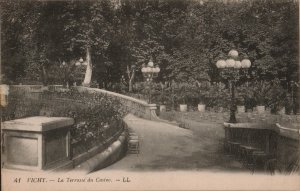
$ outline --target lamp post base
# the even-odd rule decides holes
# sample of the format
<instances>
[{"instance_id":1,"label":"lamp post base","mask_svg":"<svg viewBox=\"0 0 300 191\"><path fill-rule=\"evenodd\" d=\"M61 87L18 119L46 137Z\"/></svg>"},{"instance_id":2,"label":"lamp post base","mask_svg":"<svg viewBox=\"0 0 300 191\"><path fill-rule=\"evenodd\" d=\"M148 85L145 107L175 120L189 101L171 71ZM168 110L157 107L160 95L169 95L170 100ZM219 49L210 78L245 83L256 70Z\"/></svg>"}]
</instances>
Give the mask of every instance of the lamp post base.
<instances>
[{"instance_id":1,"label":"lamp post base","mask_svg":"<svg viewBox=\"0 0 300 191\"><path fill-rule=\"evenodd\" d=\"M230 114L230 118L228 122L229 123L237 123L237 121L235 115L236 114Z\"/></svg>"}]
</instances>

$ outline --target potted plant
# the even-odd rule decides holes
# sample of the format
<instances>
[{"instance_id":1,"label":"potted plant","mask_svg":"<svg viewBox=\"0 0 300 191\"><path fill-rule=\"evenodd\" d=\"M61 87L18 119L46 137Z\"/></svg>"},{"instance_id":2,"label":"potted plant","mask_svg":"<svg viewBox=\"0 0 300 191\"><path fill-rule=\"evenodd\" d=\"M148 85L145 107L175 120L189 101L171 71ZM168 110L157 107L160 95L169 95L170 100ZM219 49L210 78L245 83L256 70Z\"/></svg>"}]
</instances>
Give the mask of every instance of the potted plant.
<instances>
[{"instance_id":1,"label":"potted plant","mask_svg":"<svg viewBox=\"0 0 300 191\"><path fill-rule=\"evenodd\" d=\"M198 105L198 111L201 112L205 112L206 105L202 102L200 101Z\"/></svg>"},{"instance_id":2,"label":"potted plant","mask_svg":"<svg viewBox=\"0 0 300 191\"><path fill-rule=\"evenodd\" d=\"M256 111L256 107L254 107L256 103L256 99L254 98L257 90L258 89L251 84L250 86L248 82L237 87L236 90L237 94L238 94L236 99L237 107L237 112L240 113Z\"/></svg>"},{"instance_id":3,"label":"potted plant","mask_svg":"<svg viewBox=\"0 0 300 191\"><path fill-rule=\"evenodd\" d=\"M256 105L257 103L256 107L256 111L259 113L265 113L265 101L263 100L266 100L262 97L258 97L260 98L256 98Z\"/></svg>"},{"instance_id":4,"label":"potted plant","mask_svg":"<svg viewBox=\"0 0 300 191\"><path fill-rule=\"evenodd\" d=\"M246 110L245 105L245 100L243 96L238 96L237 99L237 112L240 113L245 113Z\"/></svg>"},{"instance_id":5,"label":"potted plant","mask_svg":"<svg viewBox=\"0 0 300 191\"><path fill-rule=\"evenodd\" d=\"M170 105L170 109L173 111L175 110L175 106L177 101L178 95L177 96L178 92L178 85L173 79L166 88L165 90L166 90L168 96L168 100Z\"/></svg>"},{"instance_id":6,"label":"potted plant","mask_svg":"<svg viewBox=\"0 0 300 191\"><path fill-rule=\"evenodd\" d=\"M201 112L205 112L207 98L208 96L209 87L207 83L202 83L198 81L196 81L197 92L198 104L198 111Z\"/></svg>"},{"instance_id":7,"label":"potted plant","mask_svg":"<svg viewBox=\"0 0 300 191\"><path fill-rule=\"evenodd\" d=\"M206 101L207 105L206 104L207 108L214 108L214 111L221 112L225 111L224 110L224 109L229 108L230 102L230 98L228 88L227 90L225 84L220 82L218 83L215 82L210 85L209 85L207 93Z\"/></svg>"},{"instance_id":8,"label":"potted plant","mask_svg":"<svg viewBox=\"0 0 300 191\"><path fill-rule=\"evenodd\" d=\"M168 94L167 96L166 90L167 84L160 83L160 89L161 87L160 91L159 100L160 105L159 106L160 112L165 112L166 110L166 106L168 98Z\"/></svg>"},{"instance_id":9,"label":"potted plant","mask_svg":"<svg viewBox=\"0 0 300 191\"><path fill-rule=\"evenodd\" d=\"M185 83L181 83L180 85L179 83L178 94L178 95L179 109L182 112L186 112L187 110L187 93L186 88L187 84Z\"/></svg>"},{"instance_id":10,"label":"potted plant","mask_svg":"<svg viewBox=\"0 0 300 191\"><path fill-rule=\"evenodd\" d=\"M256 109L258 113L265 113L266 108L266 104L267 104L269 100L271 95L270 94L272 89L272 85L271 82L263 81L257 81L253 83L255 84L250 85L253 87L253 91L252 93L256 103Z\"/></svg>"},{"instance_id":11,"label":"potted plant","mask_svg":"<svg viewBox=\"0 0 300 191\"><path fill-rule=\"evenodd\" d=\"M286 112L286 108L288 101L289 97L290 97L288 92L280 85L280 81L278 80L274 80L271 91L269 92L270 96L270 99L268 105L273 113L285 114Z\"/></svg>"}]
</instances>

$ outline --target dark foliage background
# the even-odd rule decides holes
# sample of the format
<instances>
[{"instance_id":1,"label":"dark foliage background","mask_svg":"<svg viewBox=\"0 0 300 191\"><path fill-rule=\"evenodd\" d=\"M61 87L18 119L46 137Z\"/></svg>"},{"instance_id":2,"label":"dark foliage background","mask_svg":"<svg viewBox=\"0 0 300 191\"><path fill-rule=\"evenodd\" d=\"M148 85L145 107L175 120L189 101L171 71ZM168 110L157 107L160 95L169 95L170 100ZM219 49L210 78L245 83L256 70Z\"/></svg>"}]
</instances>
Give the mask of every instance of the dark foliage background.
<instances>
[{"instance_id":1,"label":"dark foliage background","mask_svg":"<svg viewBox=\"0 0 300 191\"><path fill-rule=\"evenodd\" d=\"M98 87L122 93L134 94L139 88L144 88L144 98L147 93L147 87L140 85L143 80L141 68L152 57L155 64L159 65L161 71L155 81L159 83L188 84L223 83L227 90L228 84L220 76L215 64L218 59L225 59L229 50L236 49L240 54L240 59L247 58L251 59L252 65L248 73L248 78L242 78L236 85L241 86L247 82L258 82L251 83L253 91L260 88L261 83L272 83L276 81L286 97L298 100L299 72L299 4L297 0L214 0L210 1L202 0L113 0L93 1L1 1L1 54L3 82L13 84L19 83L28 84L63 84L67 82L71 84L76 81L78 85L82 82L85 69L74 66L80 57L84 58L89 47L93 66L93 87ZM173 99L184 102L188 98L196 102L192 95L182 95L181 91L177 91ZM166 96L154 90L154 98L161 97L157 102L163 102ZM219 90L215 88L209 95L217 95ZM215 106L219 103L207 103ZM218 100L226 96L224 91L223 95ZM67 64L62 67L63 60Z\"/></svg>"},{"instance_id":2,"label":"dark foliage background","mask_svg":"<svg viewBox=\"0 0 300 191\"><path fill-rule=\"evenodd\" d=\"M229 50L233 48L238 50L242 57L248 57L252 62L251 78L268 80L276 78L284 79L284 82L298 81L298 47L299 43L298 34L298 1L292 0L258 0L236 1L223 0L203 1L193 1L173 0L169 1L153 0L149 1L133 0L124 0L114 1L103 0L95 1L1 1L1 8L1 52L3 72L6 80L12 83L23 82L24 78L31 82L56 83L62 78L59 72L52 72L57 69L63 60L69 64L85 55L86 47L91 47L91 52L94 69L94 80L108 88L121 81L122 76L126 77L126 66L137 65L136 81L142 80L140 66L148 62L151 55L161 69L158 81L168 81L173 80L186 82L198 80L207 80L216 81L220 80L215 65L216 61L220 58L224 58Z\"/></svg>"}]
</instances>

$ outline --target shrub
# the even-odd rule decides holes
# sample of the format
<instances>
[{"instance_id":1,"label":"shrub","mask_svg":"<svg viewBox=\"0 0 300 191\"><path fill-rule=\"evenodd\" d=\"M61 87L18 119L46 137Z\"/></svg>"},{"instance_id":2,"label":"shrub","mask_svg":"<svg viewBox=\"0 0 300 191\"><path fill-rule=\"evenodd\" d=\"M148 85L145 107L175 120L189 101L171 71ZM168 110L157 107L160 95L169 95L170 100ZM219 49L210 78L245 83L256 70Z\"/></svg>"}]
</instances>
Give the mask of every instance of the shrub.
<instances>
[{"instance_id":1,"label":"shrub","mask_svg":"<svg viewBox=\"0 0 300 191\"><path fill-rule=\"evenodd\" d=\"M245 99L246 107L252 107L256 105L264 105L270 108L274 112L278 111L281 107L285 106L287 102L287 92L281 85L279 79L274 79L276 80L268 81L256 81L245 84L242 85L237 88L237 92L238 96L242 97Z\"/></svg>"},{"instance_id":2,"label":"shrub","mask_svg":"<svg viewBox=\"0 0 300 191\"><path fill-rule=\"evenodd\" d=\"M72 142L81 142L81 145L85 145L86 149L88 149L102 142L116 133L121 127L122 119L127 112L125 107L123 107L119 100L102 94L96 93L91 94L84 92L80 93L74 89L69 91L59 92L54 92L44 91L38 98L34 98L31 96L21 96L24 94L14 92L10 94L8 107L3 110L2 117L5 120L10 120L18 118L41 115L45 115L53 117L70 117L74 118L75 122L71 131Z\"/></svg>"},{"instance_id":3,"label":"shrub","mask_svg":"<svg viewBox=\"0 0 300 191\"><path fill-rule=\"evenodd\" d=\"M209 86L208 97L208 102L207 106L210 107L218 107L229 108L230 100L230 92L223 83L213 83Z\"/></svg>"},{"instance_id":4,"label":"shrub","mask_svg":"<svg viewBox=\"0 0 300 191\"><path fill-rule=\"evenodd\" d=\"M206 104L208 103L209 93L210 86L209 82L205 81L206 82L202 82L196 81L195 85L196 87L196 91L198 95L197 96L197 102L200 104Z\"/></svg>"}]
</instances>

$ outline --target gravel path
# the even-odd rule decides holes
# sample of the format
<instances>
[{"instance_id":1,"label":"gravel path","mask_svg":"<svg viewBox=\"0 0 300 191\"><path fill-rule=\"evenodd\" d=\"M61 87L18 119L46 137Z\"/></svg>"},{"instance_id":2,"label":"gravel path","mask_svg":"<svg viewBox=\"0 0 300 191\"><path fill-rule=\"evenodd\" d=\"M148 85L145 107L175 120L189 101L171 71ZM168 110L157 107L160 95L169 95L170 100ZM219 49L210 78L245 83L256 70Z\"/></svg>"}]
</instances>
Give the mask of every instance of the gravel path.
<instances>
[{"instance_id":1,"label":"gravel path","mask_svg":"<svg viewBox=\"0 0 300 191\"><path fill-rule=\"evenodd\" d=\"M165 123L146 120L139 118L129 114L125 119L131 129L139 135L140 143L140 154L129 154L119 161L112 165L102 170L128 170L132 171L181 170L191 170L230 171L237 171L244 170L240 163L237 162L232 158L223 154L221 141L224 136L224 131L222 125L217 123L210 123L190 122L190 129L185 129Z\"/></svg>"}]
</instances>

